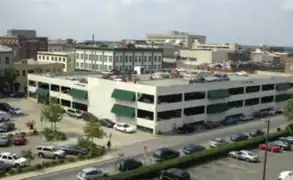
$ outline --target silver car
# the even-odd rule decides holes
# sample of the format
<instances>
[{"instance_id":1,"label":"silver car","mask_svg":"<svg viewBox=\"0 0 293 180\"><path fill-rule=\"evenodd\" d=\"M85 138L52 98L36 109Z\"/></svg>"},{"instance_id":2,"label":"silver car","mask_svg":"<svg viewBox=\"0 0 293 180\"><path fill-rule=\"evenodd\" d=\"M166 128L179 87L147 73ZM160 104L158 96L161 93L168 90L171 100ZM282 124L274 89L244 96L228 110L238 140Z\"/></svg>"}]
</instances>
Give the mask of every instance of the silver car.
<instances>
[{"instance_id":1,"label":"silver car","mask_svg":"<svg viewBox=\"0 0 293 180\"><path fill-rule=\"evenodd\" d=\"M98 177L104 177L108 176L108 172L105 170L101 168L93 167L87 167L89 168L82 169L77 175L77 179L80 180L93 180L97 178Z\"/></svg>"},{"instance_id":2,"label":"silver car","mask_svg":"<svg viewBox=\"0 0 293 180\"><path fill-rule=\"evenodd\" d=\"M257 155L250 151L244 150L240 150L242 151L233 151L229 152L228 156L239 160L243 160L249 162L257 162L259 161L259 157Z\"/></svg>"},{"instance_id":3,"label":"silver car","mask_svg":"<svg viewBox=\"0 0 293 180\"><path fill-rule=\"evenodd\" d=\"M229 143L227 140L219 138L216 138L216 139L209 141L209 146L212 148L227 144Z\"/></svg>"},{"instance_id":4,"label":"silver car","mask_svg":"<svg viewBox=\"0 0 293 180\"><path fill-rule=\"evenodd\" d=\"M9 140L8 136L3 134L4 135L0 135L0 146L8 146L10 144L10 140Z\"/></svg>"}]
</instances>

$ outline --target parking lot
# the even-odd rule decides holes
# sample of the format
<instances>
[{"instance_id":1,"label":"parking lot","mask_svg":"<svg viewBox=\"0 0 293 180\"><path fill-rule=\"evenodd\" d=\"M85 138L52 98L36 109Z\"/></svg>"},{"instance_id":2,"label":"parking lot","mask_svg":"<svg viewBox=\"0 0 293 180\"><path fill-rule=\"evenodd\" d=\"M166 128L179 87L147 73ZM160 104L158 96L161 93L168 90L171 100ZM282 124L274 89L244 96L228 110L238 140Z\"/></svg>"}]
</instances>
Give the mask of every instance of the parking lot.
<instances>
[{"instance_id":1,"label":"parking lot","mask_svg":"<svg viewBox=\"0 0 293 180\"><path fill-rule=\"evenodd\" d=\"M230 158L225 158L215 161L204 164L193 168L189 168L188 170L191 175L193 179L204 180L209 180L213 179L222 180L230 179L235 180L245 180L249 179L254 180L261 179L263 170L264 151L254 150L254 151L260 158L261 162L257 163L251 163ZM276 180L278 177L280 172L288 170L293 170L293 166L292 162L293 158L293 152L285 151L281 153L276 153L268 152L267 167L267 171L266 180Z\"/></svg>"}]
</instances>

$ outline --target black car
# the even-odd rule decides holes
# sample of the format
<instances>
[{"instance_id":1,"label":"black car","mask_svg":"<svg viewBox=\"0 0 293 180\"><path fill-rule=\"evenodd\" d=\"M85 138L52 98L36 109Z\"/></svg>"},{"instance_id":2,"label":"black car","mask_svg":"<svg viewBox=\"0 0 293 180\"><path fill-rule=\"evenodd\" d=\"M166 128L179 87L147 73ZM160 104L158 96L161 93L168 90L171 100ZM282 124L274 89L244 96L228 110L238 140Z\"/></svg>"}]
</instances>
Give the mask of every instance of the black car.
<instances>
[{"instance_id":1,"label":"black car","mask_svg":"<svg viewBox=\"0 0 293 180\"><path fill-rule=\"evenodd\" d=\"M13 168L13 166L8 164L2 163L0 163L0 172L5 173L9 171Z\"/></svg>"},{"instance_id":2,"label":"black car","mask_svg":"<svg viewBox=\"0 0 293 180\"><path fill-rule=\"evenodd\" d=\"M13 108L7 103L0 103L0 109L1 111L10 112L10 110Z\"/></svg>"},{"instance_id":3,"label":"black car","mask_svg":"<svg viewBox=\"0 0 293 180\"><path fill-rule=\"evenodd\" d=\"M277 141L273 141L273 143L275 146L279 146L281 149L286 150L291 150L292 148L291 144L288 143L280 140L275 140Z\"/></svg>"},{"instance_id":4,"label":"black car","mask_svg":"<svg viewBox=\"0 0 293 180\"><path fill-rule=\"evenodd\" d=\"M263 136L265 133L263 131L259 130L254 130L249 133L250 137L252 137Z\"/></svg>"},{"instance_id":5,"label":"black car","mask_svg":"<svg viewBox=\"0 0 293 180\"><path fill-rule=\"evenodd\" d=\"M196 152L200 152L206 150L206 149L205 147L201 145L196 145L190 144L185 146L184 146L183 150L182 150L184 154L191 154Z\"/></svg>"},{"instance_id":6,"label":"black car","mask_svg":"<svg viewBox=\"0 0 293 180\"><path fill-rule=\"evenodd\" d=\"M161 172L160 176L160 180L191 180L191 178L190 174L186 171L181 169L175 168L170 168L172 169L168 169Z\"/></svg>"},{"instance_id":7,"label":"black car","mask_svg":"<svg viewBox=\"0 0 293 180\"><path fill-rule=\"evenodd\" d=\"M79 155L79 156L83 155L87 155L88 153L88 149L75 146L76 145L63 145L65 146L60 146L59 149L64 151L67 153L65 154L72 155Z\"/></svg>"},{"instance_id":8,"label":"black car","mask_svg":"<svg viewBox=\"0 0 293 180\"><path fill-rule=\"evenodd\" d=\"M15 129L15 124L10 122L6 122L0 126L0 133L10 132L11 131Z\"/></svg>"},{"instance_id":9,"label":"black car","mask_svg":"<svg viewBox=\"0 0 293 180\"><path fill-rule=\"evenodd\" d=\"M26 97L26 93L24 92L17 92L10 94L10 97L15 98L22 98Z\"/></svg>"},{"instance_id":10,"label":"black car","mask_svg":"<svg viewBox=\"0 0 293 180\"><path fill-rule=\"evenodd\" d=\"M247 140L249 137L247 135L240 133L241 134L237 134L230 136L230 140L234 142L236 141L240 141Z\"/></svg>"},{"instance_id":11,"label":"black car","mask_svg":"<svg viewBox=\"0 0 293 180\"><path fill-rule=\"evenodd\" d=\"M180 156L180 152L177 151L169 148L161 148L157 150L153 153L153 156L154 160L158 162L162 162L168 160L176 158Z\"/></svg>"},{"instance_id":12,"label":"black car","mask_svg":"<svg viewBox=\"0 0 293 180\"><path fill-rule=\"evenodd\" d=\"M136 169L142 167L143 165L143 163L142 162L132 158L123 158L119 159L116 165L118 170L122 172L123 172Z\"/></svg>"},{"instance_id":13,"label":"black car","mask_svg":"<svg viewBox=\"0 0 293 180\"><path fill-rule=\"evenodd\" d=\"M114 128L112 127L116 124L109 119L100 119L98 122L101 124L99 125L109 128Z\"/></svg>"},{"instance_id":14,"label":"black car","mask_svg":"<svg viewBox=\"0 0 293 180\"><path fill-rule=\"evenodd\" d=\"M195 127L190 125L184 125L181 127L177 128L177 133L180 134L186 134L191 133L195 131Z\"/></svg>"}]
</instances>

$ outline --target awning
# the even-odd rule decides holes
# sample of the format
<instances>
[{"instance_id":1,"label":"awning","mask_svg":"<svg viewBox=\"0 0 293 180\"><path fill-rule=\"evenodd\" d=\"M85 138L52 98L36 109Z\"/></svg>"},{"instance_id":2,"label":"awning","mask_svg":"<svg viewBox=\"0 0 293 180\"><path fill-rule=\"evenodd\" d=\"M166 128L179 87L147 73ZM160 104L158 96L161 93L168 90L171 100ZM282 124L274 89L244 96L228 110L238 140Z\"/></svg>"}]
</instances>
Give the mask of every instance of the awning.
<instances>
[{"instance_id":1,"label":"awning","mask_svg":"<svg viewBox=\"0 0 293 180\"><path fill-rule=\"evenodd\" d=\"M115 103L111 110L111 112L117 115L118 116L134 117L135 115L135 109L131 107L124 106L116 104Z\"/></svg>"},{"instance_id":2,"label":"awning","mask_svg":"<svg viewBox=\"0 0 293 180\"><path fill-rule=\"evenodd\" d=\"M78 89L73 89L75 88L71 89L69 92L69 96L70 95L74 98L81 100L88 100L88 95L87 91Z\"/></svg>"},{"instance_id":3,"label":"awning","mask_svg":"<svg viewBox=\"0 0 293 180\"><path fill-rule=\"evenodd\" d=\"M135 101L135 92L125 90L115 89L114 90L111 97L119 100L128 101Z\"/></svg>"},{"instance_id":4,"label":"awning","mask_svg":"<svg viewBox=\"0 0 293 180\"><path fill-rule=\"evenodd\" d=\"M227 89L219 89L217 90L212 90L208 91L208 98L211 99L217 99L229 97L230 95Z\"/></svg>"},{"instance_id":5,"label":"awning","mask_svg":"<svg viewBox=\"0 0 293 180\"><path fill-rule=\"evenodd\" d=\"M41 88L37 88L35 92L38 96L40 96L45 97L49 95L49 90Z\"/></svg>"},{"instance_id":6,"label":"awning","mask_svg":"<svg viewBox=\"0 0 293 180\"><path fill-rule=\"evenodd\" d=\"M291 83L278 83L280 84L276 84L276 90L278 91L282 91L287 90L291 88L292 88L290 84Z\"/></svg>"},{"instance_id":7,"label":"awning","mask_svg":"<svg viewBox=\"0 0 293 180\"><path fill-rule=\"evenodd\" d=\"M289 95L287 94L280 94L275 96L275 101L278 102L287 101L289 99Z\"/></svg>"}]
</instances>

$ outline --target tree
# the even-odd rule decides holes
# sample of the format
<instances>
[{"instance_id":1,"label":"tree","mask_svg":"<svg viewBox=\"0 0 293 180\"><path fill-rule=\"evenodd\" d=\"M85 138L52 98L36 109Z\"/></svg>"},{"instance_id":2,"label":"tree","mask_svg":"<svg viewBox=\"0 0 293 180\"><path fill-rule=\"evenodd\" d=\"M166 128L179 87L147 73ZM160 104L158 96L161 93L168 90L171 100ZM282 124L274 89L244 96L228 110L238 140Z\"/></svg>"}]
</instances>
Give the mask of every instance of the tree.
<instances>
[{"instance_id":1,"label":"tree","mask_svg":"<svg viewBox=\"0 0 293 180\"><path fill-rule=\"evenodd\" d=\"M84 133L87 139L89 139L92 143L93 145L94 143L94 139L96 138L100 139L104 137L104 133L105 134L103 130L98 122L98 121L95 120L91 118L86 124L83 128ZM90 152L92 153L93 148L94 147L90 146Z\"/></svg>"},{"instance_id":2,"label":"tree","mask_svg":"<svg viewBox=\"0 0 293 180\"><path fill-rule=\"evenodd\" d=\"M17 72L15 68L7 68L6 70L5 68L4 75L4 76L6 83L11 91L12 89L13 91L13 85L17 77Z\"/></svg>"},{"instance_id":3,"label":"tree","mask_svg":"<svg viewBox=\"0 0 293 180\"><path fill-rule=\"evenodd\" d=\"M27 150L25 150L21 151L22 158L23 157L27 159L29 164L31 164L31 161L35 159L36 155L29 149Z\"/></svg>"},{"instance_id":4,"label":"tree","mask_svg":"<svg viewBox=\"0 0 293 180\"><path fill-rule=\"evenodd\" d=\"M63 108L58 104L53 103L49 103L51 104L45 106L41 111L42 120L51 123L51 130L52 128L55 132L57 129L57 123L61 121L63 119L64 113L65 113Z\"/></svg>"},{"instance_id":5,"label":"tree","mask_svg":"<svg viewBox=\"0 0 293 180\"><path fill-rule=\"evenodd\" d=\"M288 122L292 122L293 120L293 99L289 99L286 106L284 110L284 116L285 118ZM291 127L290 125L288 126L290 129L291 131Z\"/></svg>"}]
</instances>

